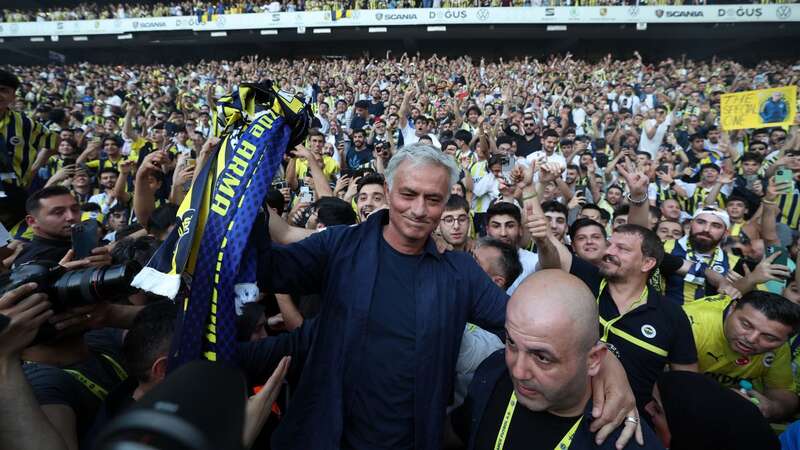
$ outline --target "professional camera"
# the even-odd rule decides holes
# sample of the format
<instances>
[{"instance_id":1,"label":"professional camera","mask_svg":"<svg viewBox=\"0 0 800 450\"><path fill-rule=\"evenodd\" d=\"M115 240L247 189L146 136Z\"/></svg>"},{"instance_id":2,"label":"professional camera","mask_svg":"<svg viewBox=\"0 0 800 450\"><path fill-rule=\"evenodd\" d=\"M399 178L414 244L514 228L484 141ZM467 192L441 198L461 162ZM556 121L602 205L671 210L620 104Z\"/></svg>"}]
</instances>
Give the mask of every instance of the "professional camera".
<instances>
[{"instance_id":1,"label":"professional camera","mask_svg":"<svg viewBox=\"0 0 800 450\"><path fill-rule=\"evenodd\" d=\"M91 304L130 293L134 291L130 286L131 281L140 268L138 263L134 262L98 268L91 268L69 271L56 263L45 261L31 261L15 268L10 272L0 276L0 295L27 283L33 282L37 283L39 291L48 294L49 299L55 311L61 311L71 307Z\"/></svg>"}]
</instances>

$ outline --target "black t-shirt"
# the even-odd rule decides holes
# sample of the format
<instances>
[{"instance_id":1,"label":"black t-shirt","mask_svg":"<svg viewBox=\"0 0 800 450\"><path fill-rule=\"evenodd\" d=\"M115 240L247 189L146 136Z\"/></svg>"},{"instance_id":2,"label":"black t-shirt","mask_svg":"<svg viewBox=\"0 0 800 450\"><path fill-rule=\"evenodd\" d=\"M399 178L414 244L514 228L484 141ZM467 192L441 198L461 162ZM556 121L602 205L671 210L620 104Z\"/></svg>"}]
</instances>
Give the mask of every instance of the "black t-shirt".
<instances>
[{"instance_id":1,"label":"black t-shirt","mask_svg":"<svg viewBox=\"0 0 800 450\"><path fill-rule=\"evenodd\" d=\"M613 330L608 333L607 345L610 351L616 355L625 369L639 408L643 409L652 397L653 386L667 364L691 364L697 362L697 353L689 320L681 307L665 299L650 285L646 303L629 312L613 324ZM599 294L602 278L598 268L574 255L570 272L585 282L595 296ZM599 300L599 311L601 319L610 321L619 316L620 312L611 296L609 288L605 287ZM600 325L601 337L604 326Z\"/></svg>"},{"instance_id":2,"label":"black t-shirt","mask_svg":"<svg viewBox=\"0 0 800 450\"><path fill-rule=\"evenodd\" d=\"M92 391L74 375L65 370L75 370L87 379L95 383L106 392L110 392L122 381L110 363L101 355L107 355L120 365L122 360L120 352L122 341L121 329L103 329L87 333L84 338L91 352L91 356L86 360L70 366L58 367L45 364L29 362L23 365L24 372L37 400L40 405L66 405L74 411L77 422L78 439L82 441L93 422L103 400Z\"/></svg>"},{"instance_id":3,"label":"black t-shirt","mask_svg":"<svg viewBox=\"0 0 800 450\"><path fill-rule=\"evenodd\" d=\"M517 403L506 436L504 450L551 450L557 446L561 440L580 417L565 418L553 415L544 411L534 412ZM513 387L510 377L506 374L496 384L481 420L475 442L475 450L493 450L511 394Z\"/></svg>"},{"instance_id":4,"label":"black t-shirt","mask_svg":"<svg viewBox=\"0 0 800 450\"><path fill-rule=\"evenodd\" d=\"M380 102L374 103L370 102L370 104L368 108L368 113L372 116L376 117L381 116L384 114L384 110L385 110L383 102L378 101Z\"/></svg>"},{"instance_id":5,"label":"black t-shirt","mask_svg":"<svg viewBox=\"0 0 800 450\"><path fill-rule=\"evenodd\" d=\"M57 263L62 259L71 248L71 240L56 240L43 238L35 235L32 240L25 246L20 254L14 262L14 266L16 267L26 262L35 261L49 261Z\"/></svg>"},{"instance_id":6,"label":"black t-shirt","mask_svg":"<svg viewBox=\"0 0 800 450\"><path fill-rule=\"evenodd\" d=\"M516 135L514 139L516 143L516 156L521 157L525 157L534 152L542 149L540 136L536 135L529 141L525 136L521 135Z\"/></svg>"},{"instance_id":7,"label":"black t-shirt","mask_svg":"<svg viewBox=\"0 0 800 450\"><path fill-rule=\"evenodd\" d=\"M354 389L353 401L346 415L342 447L357 449L414 449L414 392L416 365L415 356L416 334L416 312L415 295L416 269L421 257L401 254L392 248L381 238L377 275L373 297L369 312L366 344L363 350L365 375L360 378L368 382L355 386L347 386L346 389Z\"/></svg>"}]
</instances>

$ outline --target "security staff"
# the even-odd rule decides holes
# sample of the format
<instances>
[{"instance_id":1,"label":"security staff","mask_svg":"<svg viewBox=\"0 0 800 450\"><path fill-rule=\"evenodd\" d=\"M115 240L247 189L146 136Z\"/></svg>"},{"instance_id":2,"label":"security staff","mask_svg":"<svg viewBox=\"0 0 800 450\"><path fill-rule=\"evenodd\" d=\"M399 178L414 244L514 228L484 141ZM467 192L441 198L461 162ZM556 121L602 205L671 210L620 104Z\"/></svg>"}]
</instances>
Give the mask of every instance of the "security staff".
<instances>
[{"instance_id":1,"label":"security staff","mask_svg":"<svg viewBox=\"0 0 800 450\"><path fill-rule=\"evenodd\" d=\"M648 282L649 275L661 262L664 254L660 241L654 232L638 225L628 224L617 227L597 267L573 255L561 244L549 236L546 225L538 225L534 219L528 228L539 250L541 268L562 268L583 280L592 292L599 306L601 339L618 358L625 368L640 410L651 400L654 383L667 365L673 370L697 371L697 357L689 323L686 316L678 306L666 301Z\"/></svg>"},{"instance_id":2,"label":"security staff","mask_svg":"<svg viewBox=\"0 0 800 450\"><path fill-rule=\"evenodd\" d=\"M508 302L506 313L506 337L505 350L499 350L488 357L477 370L464 405L453 414L454 429L468 449L543 450L568 448L574 450L602 448L612 449L618 435L632 432L638 422L638 417L630 416L625 419L624 430L619 427L603 445L595 445L595 437L588 427L593 405L589 380L609 358L607 348L599 339L597 328L598 314L593 295L576 277L559 270L545 270L534 273L523 282ZM662 449L650 427L643 425L645 447L640 447L630 442L625 448Z\"/></svg>"}]
</instances>

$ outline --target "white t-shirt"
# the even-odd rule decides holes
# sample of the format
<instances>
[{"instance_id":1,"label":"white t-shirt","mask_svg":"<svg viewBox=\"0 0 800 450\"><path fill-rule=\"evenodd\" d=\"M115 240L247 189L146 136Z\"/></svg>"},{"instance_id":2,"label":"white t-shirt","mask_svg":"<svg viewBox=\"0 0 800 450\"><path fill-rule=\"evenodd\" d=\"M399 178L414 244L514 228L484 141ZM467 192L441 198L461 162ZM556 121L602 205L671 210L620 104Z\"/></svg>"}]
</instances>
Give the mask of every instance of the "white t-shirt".
<instances>
[{"instance_id":1,"label":"white t-shirt","mask_svg":"<svg viewBox=\"0 0 800 450\"><path fill-rule=\"evenodd\" d=\"M657 126L655 133L652 139L648 138L646 131L646 129L657 125L657 121L654 119L649 119L643 123L640 142L638 150L649 153L654 160L671 122L671 114L661 124Z\"/></svg>"},{"instance_id":2,"label":"white t-shirt","mask_svg":"<svg viewBox=\"0 0 800 450\"><path fill-rule=\"evenodd\" d=\"M538 264L538 255L525 249L518 249L519 259L523 269L521 273L514 282L507 290L508 295L512 295L513 293L524 280L530 275L535 272Z\"/></svg>"},{"instance_id":3,"label":"white t-shirt","mask_svg":"<svg viewBox=\"0 0 800 450\"><path fill-rule=\"evenodd\" d=\"M108 214L109 210L116 205L117 201L116 199L111 197L107 192L103 192L98 194L93 195L89 198L88 202L97 204L101 207L101 211L104 215Z\"/></svg>"},{"instance_id":4,"label":"white t-shirt","mask_svg":"<svg viewBox=\"0 0 800 450\"><path fill-rule=\"evenodd\" d=\"M403 145L409 145L414 144L418 142L419 138L416 134L415 128L412 124L411 121L407 121L406 127L402 129L403 137ZM437 137L434 134L430 133L428 135L431 139L435 148L441 148L441 145Z\"/></svg>"}]
</instances>

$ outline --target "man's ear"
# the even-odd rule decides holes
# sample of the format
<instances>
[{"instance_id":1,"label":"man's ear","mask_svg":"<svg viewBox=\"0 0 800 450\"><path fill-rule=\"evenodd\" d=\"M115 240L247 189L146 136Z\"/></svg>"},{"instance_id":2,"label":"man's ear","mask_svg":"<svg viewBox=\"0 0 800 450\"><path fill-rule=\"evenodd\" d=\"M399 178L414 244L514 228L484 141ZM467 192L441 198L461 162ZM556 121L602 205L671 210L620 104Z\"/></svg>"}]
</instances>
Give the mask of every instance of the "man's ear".
<instances>
[{"instance_id":1,"label":"man's ear","mask_svg":"<svg viewBox=\"0 0 800 450\"><path fill-rule=\"evenodd\" d=\"M166 355L160 357L155 360L151 367L150 372L150 380L155 383L162 381L166 377L167 371L167 365L168 359Z\"/></svg>"},{"instance_id":2,"label":"man's ear","mask_svg":"<svg viewBox=\"0 0 800 450\"><path fill-rule=\"evenodd\" d=\"M595 376L599 372L602 363L607 353L607 349L606 345L602 341L598 341L590 350L588 354L587 361L588 376Z\"/></svg>"},{"instance_id":3,"label":"man's ear","mask_svg":"<svg viewBox=\"0 0 800 450\"><path fill-rule=\"evenodd\" d=\"M645 257L643 263L643 265L641 269L642 272L648 273L655 268L656 264L656 259L652 257Z\"/></svg>"},{"instance_id":4,"label":"man's ear","mask_svg":"<svg viewBox=\"0 0 800 450\"><path fill-rule=\"evenodd\" d=\"M31 227L35 224L36 224L36 218L33 216L29 214L25 217L26 226Z\"/></svg>"},{"instance_id":5,"label":"man's ear","mask_svg":"<svg viewBox=\"0 0 800 450\"><path fill-rule=\"evenodd\" d=\"M491 277L491 278L494 283L502 289L502 287L506 285L506 278L500 275L495 275Z\"/></svg>"}]
</instances>

